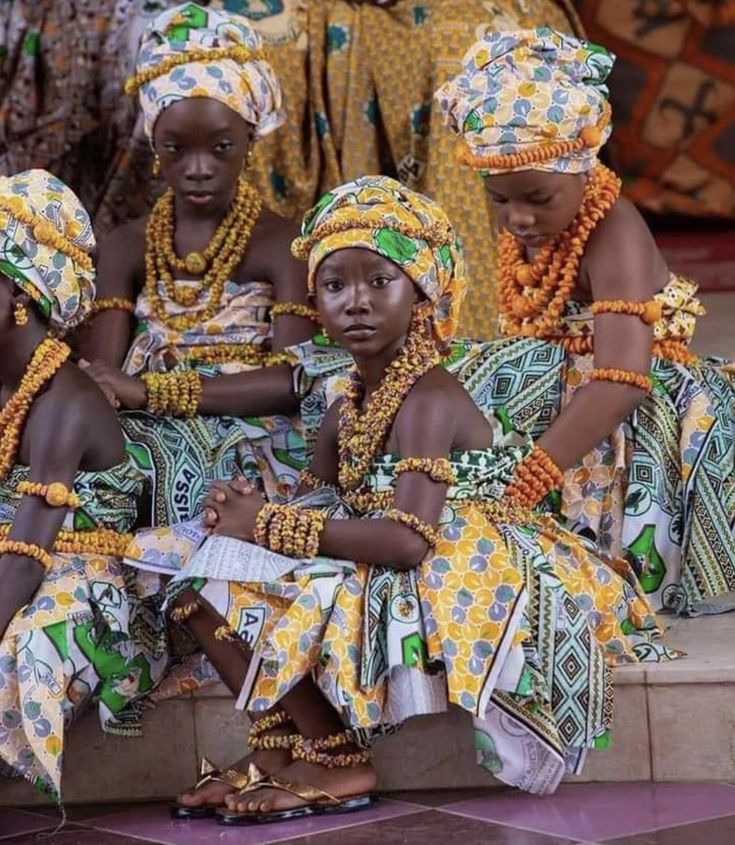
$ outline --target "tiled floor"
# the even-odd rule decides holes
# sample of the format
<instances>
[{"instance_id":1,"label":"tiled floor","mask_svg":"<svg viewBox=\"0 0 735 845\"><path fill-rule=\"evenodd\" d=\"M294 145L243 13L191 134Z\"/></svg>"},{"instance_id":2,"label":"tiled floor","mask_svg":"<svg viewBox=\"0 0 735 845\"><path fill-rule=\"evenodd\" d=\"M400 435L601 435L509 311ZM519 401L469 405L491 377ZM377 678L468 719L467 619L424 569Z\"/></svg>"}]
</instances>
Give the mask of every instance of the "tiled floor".
<instances>
[{"instance_id":1,"label":"tiled floor","mask_svg":"<svg viewBox=\"0 0 735 845\"><path fill-rule=\"evenodd\" d=\"M53 810L0 810L0 845L141 845L148 842L163 845L358 845L564 845L731 845L735 840L735 786L726 784L631 783L627 784L564 784L554 796L539 798L501 788L431 792L391 793L369 810L360 813L261 826L224 828L211 821L172 822L166 804L112 805L69 807L67 824L57 833L58 817Z\"/></svg>"}]
</instances>

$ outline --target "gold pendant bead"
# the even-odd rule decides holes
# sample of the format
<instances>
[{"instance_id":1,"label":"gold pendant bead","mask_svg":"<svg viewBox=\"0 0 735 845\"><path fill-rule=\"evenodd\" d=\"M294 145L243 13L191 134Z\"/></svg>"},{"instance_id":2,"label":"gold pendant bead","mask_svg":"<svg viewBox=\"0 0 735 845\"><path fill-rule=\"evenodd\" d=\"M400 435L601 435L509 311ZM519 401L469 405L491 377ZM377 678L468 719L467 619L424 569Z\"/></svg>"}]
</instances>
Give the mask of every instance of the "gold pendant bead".
<instances>
[{"instance_id":1,"label":"gold pendant bead","mask_svg":"<svg viewBox=\"0 0 735 845\"><path fill-rule=\"evenodd\" d=\"M206 259L200 252L194 251L187 254L184 260L186 271L190 274L195 276L203 274L206 270L208 265Z\"/></svg>"}]
</instances>

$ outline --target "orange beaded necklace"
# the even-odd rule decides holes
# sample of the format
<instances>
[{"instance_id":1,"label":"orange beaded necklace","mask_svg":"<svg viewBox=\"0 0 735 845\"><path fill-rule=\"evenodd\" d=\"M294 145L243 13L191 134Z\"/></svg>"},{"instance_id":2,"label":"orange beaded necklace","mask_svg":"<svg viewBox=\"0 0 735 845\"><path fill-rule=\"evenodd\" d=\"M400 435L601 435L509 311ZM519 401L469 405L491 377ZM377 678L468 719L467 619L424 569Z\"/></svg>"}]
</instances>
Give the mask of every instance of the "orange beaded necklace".
<instances>
[{"instance_id":1,"label":"orange beaded necklace","mask_svg":"<svg viewBox=\"0 0 735 845\"><path fill-rule=\"evenodd\" d=\"M0 480L4 480L15 462L21 439L23 428L35 396L60 368L70 354L69 346L58 340L47 337L35 350L16 391L9 399L0 412Z\"/></svg>"},{"instance_id":2,"label":"orange beaded necklace","mask_svg":"<svg viewBox=\"0 0 735 845\"><path fill-rule=\"evenodd\" d=\"M548 336L558 324L566 304L577 283L580 263L588 240L594 229L616 202L620 193L621 181L614 173L602 165L597 165L591 172L586 184L580 209L571 224L552 241L545 245L530 263L525 260L524 248L510 232L504 230L499 237L499 299L504 334L528 336L542 338Z\"/></svg>"}]
</instances>

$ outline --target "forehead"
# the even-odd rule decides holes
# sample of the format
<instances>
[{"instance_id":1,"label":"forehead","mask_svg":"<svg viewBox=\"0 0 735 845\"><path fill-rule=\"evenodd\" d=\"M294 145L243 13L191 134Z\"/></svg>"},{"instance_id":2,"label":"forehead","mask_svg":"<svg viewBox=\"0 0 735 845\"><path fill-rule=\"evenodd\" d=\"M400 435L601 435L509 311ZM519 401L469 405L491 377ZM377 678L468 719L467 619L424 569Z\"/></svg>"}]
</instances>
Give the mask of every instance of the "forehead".
<instances>
[{"instance_id":1,"label":"forehead","mask_svg":"<svg viewBox=\"0 0 735 845\"><path fill-rule=\"evenodd\" d=\"M378 269L390 270L394 272L402 272L396 264L387 258L368 248L355 246L340 249L331 253L321 261L317 270L317 274L337 270L344 271L354 269L367 269L371 270Z\"/></svg>"},{"instance_id":2,"label":"forehead","mask_svg":"<svg viewBox=\"0 0 735 845\"><path fill-rule=\"evenodd\" d=\"M218 100L207 97L184 98L172 104L164 110L156 122L154 133L155 138L176 135L192 135L202 139L223 132L248 132L249 126L242 116Z\"/></svg>"},{"instance_id":3,"label":"forehead","mask_svg":"<svg viewBox=\"0 0 735 845\"><path fill-rule=\"evenodd\" d=\"M577 175L573 174L549 172L536 170L526 170L511 173L492 175L485 177L485 188L491 192L506 196L520 196L538 192L544 192L562 190L576 187L579 180Z\"/></svg>"}]
</instances>

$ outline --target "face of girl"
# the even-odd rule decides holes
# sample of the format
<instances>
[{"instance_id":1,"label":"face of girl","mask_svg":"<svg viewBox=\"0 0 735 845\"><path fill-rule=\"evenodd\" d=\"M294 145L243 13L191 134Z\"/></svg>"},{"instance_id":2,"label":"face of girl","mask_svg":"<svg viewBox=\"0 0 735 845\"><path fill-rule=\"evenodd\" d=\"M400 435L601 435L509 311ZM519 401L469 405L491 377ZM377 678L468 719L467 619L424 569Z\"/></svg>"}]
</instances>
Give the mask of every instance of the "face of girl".
<instances>
[{"instance_id":1,"label":"face of girl","mask_svg":"<svg viewBox=\"0 0 735 845\"><path fill-rule=\"evenodd\" d=\"M346 248L332 253L321 262L316 273L316 304L327 334L357 358L367 358L385 353L395 353L403 344L409 329L414 307L420 295L410 277L391 261L366 248Z\"/></svg>"},{"instance_id":2,"label":"face of girl","mask_svg":"<svg viewBox=\"0 0 735 845\"><path fill-rule=\"evenodd\" d=\"M220 102L210 98L189 98L174 103L163 111L155 125L153 134L154 148L160 159L162 176L171 187L179 200L198 210L209 212L229 206L245 161L252 137L252 128L240 115Z\"/></svg>"},{"instance_id":3,"label":"face of girl","mask_svg":"<svg viewBox=\"0 0 735 845\"><path fill-rule=\"evenodd\" d=\"M508 230L527 248L537 249L567 228L580 209L587 174L568 174L526 170L507 174L492 175L485 178L485 188L492 202L499 226Z\"/></svg>"}]
</instances>

